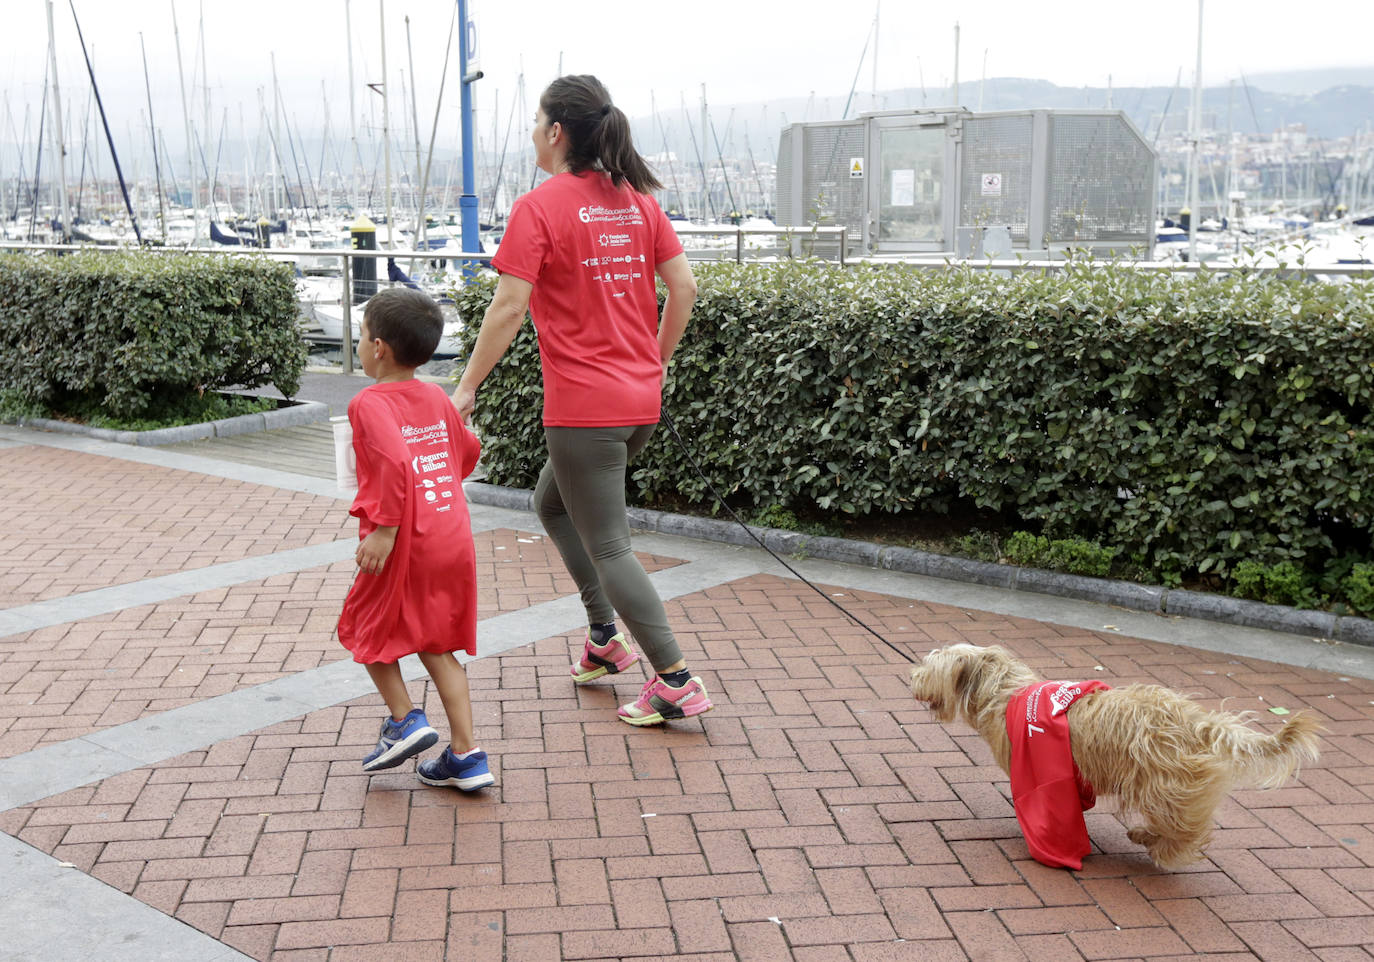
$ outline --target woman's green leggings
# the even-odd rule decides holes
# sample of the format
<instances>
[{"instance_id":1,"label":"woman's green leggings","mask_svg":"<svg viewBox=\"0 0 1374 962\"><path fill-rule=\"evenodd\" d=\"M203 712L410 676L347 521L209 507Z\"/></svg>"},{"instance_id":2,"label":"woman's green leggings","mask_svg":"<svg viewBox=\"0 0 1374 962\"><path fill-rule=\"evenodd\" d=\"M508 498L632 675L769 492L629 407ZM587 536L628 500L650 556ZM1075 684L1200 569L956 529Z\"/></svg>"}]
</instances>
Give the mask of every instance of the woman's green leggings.
<instances>
[{"instance_id":1,"label":"woman's green leggings","mask_svg":"<svg viewBox=\"0 0 1374 962\"><path fill-rule=\"evenodd\" d=\"M549 458L541 472L534 493L534 507L580 591L589 623L609 623L619 614L657 672L682 659L681 650L667 622L664 606L644 569L632 551L625 501L625 480L628 461L645 446L656 425L614 427L544 427Z\"/></svg>"}]
</instances>

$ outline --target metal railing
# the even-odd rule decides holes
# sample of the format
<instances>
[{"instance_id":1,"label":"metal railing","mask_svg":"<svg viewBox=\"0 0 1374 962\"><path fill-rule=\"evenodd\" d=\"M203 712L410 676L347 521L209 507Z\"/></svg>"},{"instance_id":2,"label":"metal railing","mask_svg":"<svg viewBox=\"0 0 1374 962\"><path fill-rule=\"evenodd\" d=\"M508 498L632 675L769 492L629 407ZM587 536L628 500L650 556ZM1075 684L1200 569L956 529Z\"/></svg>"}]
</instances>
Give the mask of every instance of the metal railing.
<instances>
[{"instance_id":1,"label":"metal railing","mask_svg":"<svg viewBox=\"0 0 1374 962\"><path fill-rule=\"evenodd\" d=\"M766 227L749 227L730 225L701 225L678 223L673 226L679 237L735 237L734 258L736 263L744 262L745 240L746 236L768 236L785 238L785 244L774 245L777 251L793 252L797 245L809 240L814 242L824 238L834 238L839 266L845 266L847 261L846 227L838 225L829 225ZM705 251L695 248L689 248L685 251L690 261L713 259L701 256Z\"/></svg>"}]
</instances>

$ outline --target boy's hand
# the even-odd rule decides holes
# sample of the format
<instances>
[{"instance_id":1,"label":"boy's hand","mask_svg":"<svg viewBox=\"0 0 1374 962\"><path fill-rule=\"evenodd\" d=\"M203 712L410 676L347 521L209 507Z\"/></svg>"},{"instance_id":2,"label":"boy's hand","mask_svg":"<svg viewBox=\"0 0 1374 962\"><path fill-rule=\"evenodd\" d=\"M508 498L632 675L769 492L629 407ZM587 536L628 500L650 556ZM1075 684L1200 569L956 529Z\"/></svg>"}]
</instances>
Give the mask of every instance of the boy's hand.
<instances>
[{"instance_id":1,"label":"boy's hand","mask_svg":"<svg viewBox=\"0 0 1374 962\"><path fill-rule=\"evenodd\" d=\"M395 543L398 526L379 527L361 541L355 555L355 561L362 573L380 575Z\"/></svg>"}]
</instances>

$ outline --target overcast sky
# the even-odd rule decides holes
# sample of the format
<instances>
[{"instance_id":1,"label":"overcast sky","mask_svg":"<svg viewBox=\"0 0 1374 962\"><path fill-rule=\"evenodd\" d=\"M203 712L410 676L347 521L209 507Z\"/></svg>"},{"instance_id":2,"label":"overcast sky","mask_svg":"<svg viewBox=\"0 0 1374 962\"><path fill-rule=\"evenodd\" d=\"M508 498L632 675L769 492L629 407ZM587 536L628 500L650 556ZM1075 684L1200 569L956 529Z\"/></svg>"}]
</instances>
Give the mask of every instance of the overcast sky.
<instances>
[{"instance_id":1,"label":"overcast sky","mask_svg":"<svg viewBox=\"0 0 1374 962\"><path fill-rule=\"evenodd\" d=\"M493 106L504 123L523 72L527 113L533 112L538 93L559 71L596 73L631 116L648 112L653 94L659 106L699 105L703 82L712 105L809 95L844 98L857 77L860 94L874 88L874 46L865 49L877 9L881 29L876 52L876 87L943 87L954 77L954 20L962 28L958 76L970 96L986 65L987 77L1036 77L1071 86L1113 86L1171 85L1181 66L1185 86L1193 77L1198 10L1196 0L1086 0L950 2L846 0L695 0L592 5L564 0L472 0L483 79L475 86L480 122L490 126ZM203 19L213 128L228 116L229 133L236 136L241 112L250 138L257 133L259 87L271 106L273 52L283 101L299 127L320 126L326 96L335 137L348 126L348 51L344 0L74 0L116 139L132 136L146 110L139 34L146 45L155 119L174 150L182 141L183 124L172 19L175 2L187 83L196 72L195 124L204 126L198 31ZM1357 0L1205 0L1203 81L1219 85L1238 75L1307 68L1374 65L1374 1ZM383 7L393 129L403 128L401 85L412 86L405 17L409 16L418 92L419 126L428 140L454 2L437 0L351 0L354 89L360 111L381 101L362 85L381 81L381 13ZM10 111L0 138L11 142L29 114L30 142L35 139L47 48L46 0L0 0L6 26L0 41L0 79ZM59 83L69 111L85 112L89 86L68 0L54 3ZM456 138L456 36L439 135ZM12 171L13 157L3 157L0 170Z\"/></svg>"}]
</instances>

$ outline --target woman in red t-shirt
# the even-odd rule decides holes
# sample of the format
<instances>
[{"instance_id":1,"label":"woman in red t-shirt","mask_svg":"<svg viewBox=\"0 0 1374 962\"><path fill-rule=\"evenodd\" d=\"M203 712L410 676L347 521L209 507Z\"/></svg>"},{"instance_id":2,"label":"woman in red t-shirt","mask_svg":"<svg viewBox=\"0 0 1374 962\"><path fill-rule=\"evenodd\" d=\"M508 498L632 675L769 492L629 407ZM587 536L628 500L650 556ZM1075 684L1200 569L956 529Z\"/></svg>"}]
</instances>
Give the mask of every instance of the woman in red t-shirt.
<instances>
[{"instance_id":1,"label":"woman in red t-shirt","mask_svg":"<svg viewBox=\"0 0 1374 962\"><path fill-rule=\"evenodd\" d=\"M635 701L620 707L617 717L637 727L700 714L713 707L700 680L688 671L657 592L632 551L624 495L627 462L645 445L659 419L663 373L687 325L697 286L672 226L648 192L662 187L633 147L628 120L596 78L584 75L558 78L541 95L533 139L538 167L554 176L515 202L493 266L501 276L453 400L465 417L475 408L477 389L514 339L528 308L538 331L544 389L544 422L548 457L535 489L535 508L580 590L589 625L581 658L570 670L577 683L620 672L639 657L614 622L618 611L655 670ZM666 283L668 296L660 319L654 273Z\"/></svg>"}]
</instances>

